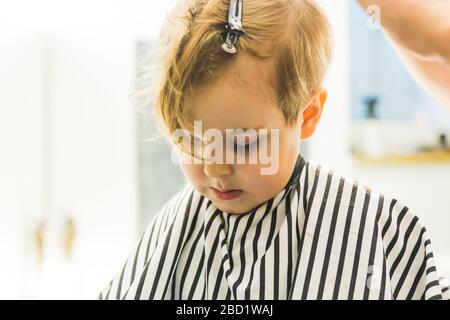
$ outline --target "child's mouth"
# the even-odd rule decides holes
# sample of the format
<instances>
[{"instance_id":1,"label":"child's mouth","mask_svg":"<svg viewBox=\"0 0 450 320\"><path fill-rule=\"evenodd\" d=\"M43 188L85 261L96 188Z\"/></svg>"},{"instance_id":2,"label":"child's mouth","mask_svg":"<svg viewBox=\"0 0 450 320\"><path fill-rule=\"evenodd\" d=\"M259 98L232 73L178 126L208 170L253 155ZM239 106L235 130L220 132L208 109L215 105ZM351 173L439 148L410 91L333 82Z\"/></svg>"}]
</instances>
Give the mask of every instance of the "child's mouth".
<instances>
[{"instance_id":1,"label":"child's mouth","mask_svg":"<svg viewBox=\"0 0 450 320\"><path fill-rule=\"evenodd\" d=\"M211 187L210 188L211 190L216 197L222 200L232 200L237 198L241 195L243 191L239 189L223 190L222 191L218 189Z\"/></svg>"}]
</instances>

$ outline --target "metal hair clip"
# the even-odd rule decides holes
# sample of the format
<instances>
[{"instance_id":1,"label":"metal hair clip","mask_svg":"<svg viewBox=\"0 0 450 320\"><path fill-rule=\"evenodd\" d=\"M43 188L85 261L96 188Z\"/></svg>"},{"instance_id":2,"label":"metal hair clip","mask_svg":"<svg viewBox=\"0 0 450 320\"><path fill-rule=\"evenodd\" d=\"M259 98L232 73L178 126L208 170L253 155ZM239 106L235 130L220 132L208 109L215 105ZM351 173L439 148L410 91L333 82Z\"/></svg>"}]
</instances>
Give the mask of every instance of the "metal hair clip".
<instances>
[{"instance_id":1,"label":"metal hair clip","mask_svg":"<svg viewBox=\"0 0 450 320\"><path fill-rule=\"evenodd\" d=\"M239 37L245 34L242 24L243 10L243 0L230 0L230 3L228 17L228 23L226 27L228 29L228 33L225 41L222 45L222 49L226 52L231 54L235 54L237 50L236 49L235 45Z\"/></svg>"}]
</instances>

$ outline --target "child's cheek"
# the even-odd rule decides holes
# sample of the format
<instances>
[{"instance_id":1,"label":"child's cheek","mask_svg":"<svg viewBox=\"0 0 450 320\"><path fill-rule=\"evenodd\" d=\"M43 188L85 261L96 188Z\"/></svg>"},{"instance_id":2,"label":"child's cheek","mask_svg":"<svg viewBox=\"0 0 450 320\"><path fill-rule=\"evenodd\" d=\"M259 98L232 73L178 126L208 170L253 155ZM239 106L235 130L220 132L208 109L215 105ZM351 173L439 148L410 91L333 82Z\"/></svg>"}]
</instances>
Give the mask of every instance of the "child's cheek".
<instances>
[{"instance_id":1,"label":"child's cheek","mask_svg":"<svg viewBox=\"0 0 450 320\"><path fill-rule=\"evenodd\" d=\"M261 166L256 166L251 169L243 170L239 172L240 180L244 182L242 188L246 191L260 198L266 198L278 193L281 185L277 174L273 175L261 175Z\"/></svg>"},{"instance_id":2,"label":"child's cheek","mask_svg":"<svg viewBox=\"0 0 450 320\"><path fill-rule=\"evenodd\" d=\"M208 186L205 186L203 167L202 165L181 163L180 165L182 171L185 176L193 185L198 191L202 193Z\"/></svg>"}]
</instances>

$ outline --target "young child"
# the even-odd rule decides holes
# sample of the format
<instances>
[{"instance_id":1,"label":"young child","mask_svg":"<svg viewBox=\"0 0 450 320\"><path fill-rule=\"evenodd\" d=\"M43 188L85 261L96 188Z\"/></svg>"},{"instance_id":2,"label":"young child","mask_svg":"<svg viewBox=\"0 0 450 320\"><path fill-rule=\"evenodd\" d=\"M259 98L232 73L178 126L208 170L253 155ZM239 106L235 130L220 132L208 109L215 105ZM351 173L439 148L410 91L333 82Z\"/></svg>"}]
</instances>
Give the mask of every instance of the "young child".
<instances>
[{"instance_id":1,"label":"young child","mask_svg":"<svg viewBox=\"0 0 450 320\"><path fill-rule=\"evenodd\" d=\"M118 274L100 294L99 299L443 299L446 289L440 283L427 233L414 214L396 200L371 191L356 183L340 177L300 155L300 140L310 138L318 124L328 93L321 87L331 56L330 30L326 18L313 0L181 0L161 33L161 78L156 105L163 130L183 153L181 165L188 182L154 217Z\"/></svg>"}]
</instances>

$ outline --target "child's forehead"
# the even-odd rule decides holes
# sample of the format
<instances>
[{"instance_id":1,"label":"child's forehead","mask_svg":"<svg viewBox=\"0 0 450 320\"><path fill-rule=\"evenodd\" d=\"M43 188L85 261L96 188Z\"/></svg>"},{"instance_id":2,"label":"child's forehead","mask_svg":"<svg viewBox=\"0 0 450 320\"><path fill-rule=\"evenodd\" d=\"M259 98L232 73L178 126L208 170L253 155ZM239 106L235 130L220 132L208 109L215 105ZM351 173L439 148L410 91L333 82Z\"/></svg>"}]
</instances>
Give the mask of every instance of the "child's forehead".
<instances>
[{"instance_id":1,"label":"child's forehead","mask_svg":"<svg viewBox=\"0 0 450 320\"><path fill-rule=\"evenodd\" d=\"M234 57L217 73L217 76L213 75L205 81L202 81L202 85L193 88L192 96L195 97L204 93L215 93L222 94L227 89L233 89L242 92L250 92L255 98L261 96L275 100L277 95L277 74L275 66L275 57L260 58L244 53L239 53Z\"/></svg>"},{"instance_id":2,"label":"child's forehead","mask_svg":"<svg viewBox=\"0 0 450 320\"><path fill-rule=\"evenodd\" d=\"M238 84L247 85L251 87L261 87L265 90L276 89L276 61L275 56L271 56L263 59L263 58L256 57L243 53L237 55L234 61L226 67L225 74L222 78L225 77L233 79Z\"/></svg>"},{"instance_id":3,"label":"child's forehead","mask_svg":"<svg viewBox=\"0 0 450 320\"><path fill-rule=\"evenodd\" d=\"M275 105L251 102L244 99L238 99L223 98L222 101L216 101L210 104L204 103L200 106L196 107L190 116L190 121L200 123L203 131L208 130L217 130L225 134L228 130L238 133L253 130L268 129L279 126L283 116L281 112Z\"/></svg>"},{"instance_id":4,"label":"child's forehead","mask_svg":"<svg viewBox=\"0 0 450 320\"><path fill-rule=\"evenodd\" d=\"M239 123L239 127L246 128L252 128L260 122L265 122L264 116L269 114L278 108L277 93L275 89L269 83L263 79L243 77L236 74L223 77L214 83L197 90L194 89L191 96L186 101L188 112L191 117L200 119L204 117L208 118L219 117L224 120L230 117L234 118Z\"/></svg>"},{"instance_id":5,"label":"child's forehead","mask_svg":"<svg viewBox=\"0 0 450 320\"><path fill-rule=\"evenodd\" d=\"M277 92L270 78L270 62L258 61L258 59L242 55L242 58L238 57L236 61L217 79L208 84L198 88L194 88L191 94L186 100L187 111L191 119L202 120L205 122L211 122L211 126L216 127L226 124L235 128L254 128L272 123L274 114L278 111L278 105Z\"/></svg>"}]
</instances>

